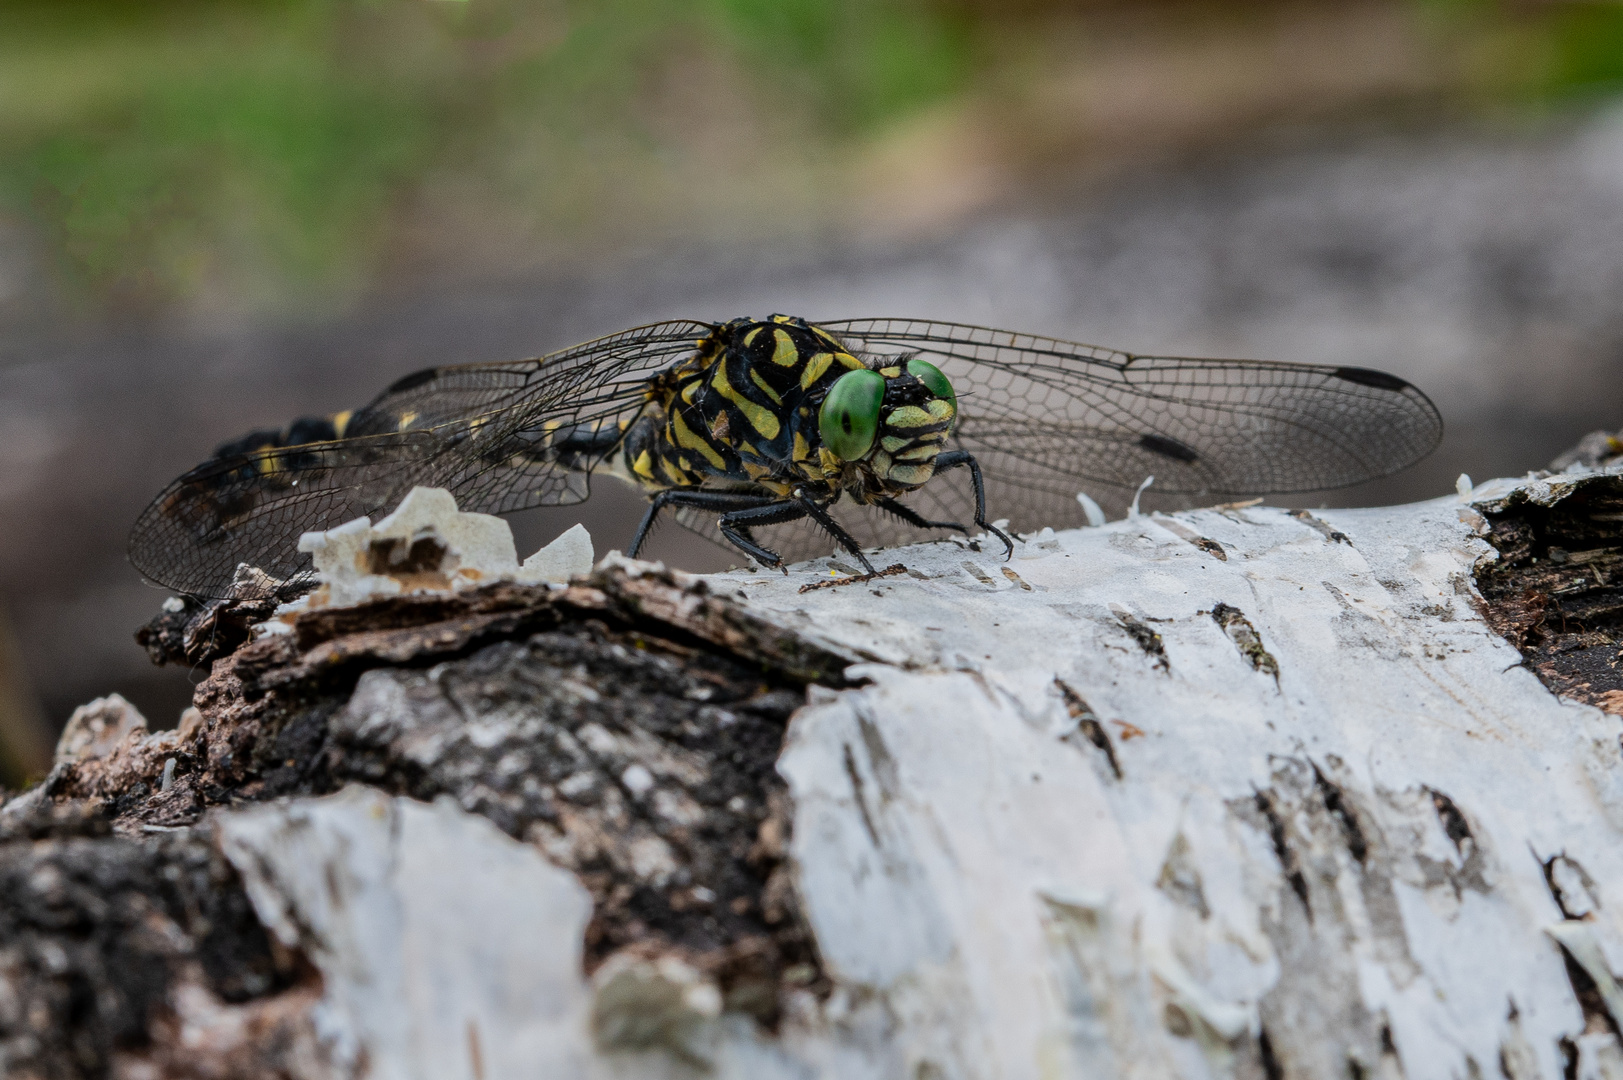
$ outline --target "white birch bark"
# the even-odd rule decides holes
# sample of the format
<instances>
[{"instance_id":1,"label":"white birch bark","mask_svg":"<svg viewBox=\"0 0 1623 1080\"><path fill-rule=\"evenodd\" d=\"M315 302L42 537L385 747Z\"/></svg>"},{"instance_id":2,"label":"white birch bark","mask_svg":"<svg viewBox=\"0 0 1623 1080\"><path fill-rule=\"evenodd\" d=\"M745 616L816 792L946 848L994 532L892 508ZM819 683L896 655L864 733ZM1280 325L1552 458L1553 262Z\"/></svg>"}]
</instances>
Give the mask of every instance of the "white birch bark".
<instances>
[{"instance_id":1,"label":"white birch bark","mask_svg":"<svg viewBox=\"0 0 1623 1080\"><path fill-rule=\"evenodd\" d=\"M716 994L676 964L608 965L590 982L577 974L589 902L543 855L443 801L433 807L363 791L219 814L227 849L266 924L313 959L325 979L320 1028L339 1074L364 1061L371 1078L500 1076L940 1078L1623 1077L1615 1026L1623 1017L1623 719L1551 695L1482 619L1471 570L1491 553L1469 501L1453 497L1409 506L1300 515L1260 506L1141 517L1030 540L1011 559L945 542L883 554L908 574L801 594L808 572L715 574L708 587L854 658L865 686L814 693L792 722L779 766L792 794L795 880L834 992L795 1000L775 1034L721 1011Z\"/></svg>"}]
</instances>

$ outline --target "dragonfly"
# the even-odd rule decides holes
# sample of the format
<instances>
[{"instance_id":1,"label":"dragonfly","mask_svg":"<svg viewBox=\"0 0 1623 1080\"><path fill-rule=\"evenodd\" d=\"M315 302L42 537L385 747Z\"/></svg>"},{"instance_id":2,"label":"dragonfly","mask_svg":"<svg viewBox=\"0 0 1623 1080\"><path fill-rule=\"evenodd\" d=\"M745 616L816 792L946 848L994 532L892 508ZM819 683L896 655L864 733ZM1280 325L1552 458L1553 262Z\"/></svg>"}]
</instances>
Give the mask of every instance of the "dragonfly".
<instances>
[{"instance_id":1,"label":"dragonfly","mask_svg":"<svg viewBox=\"0 0 1623 1080\"><path fill-rule=\"evenodd\" d=\"M649 503L626 551L635 558L663 513L770 568L840 548L872 573L867 550L974 529L1009 555L1019 534L1083 523L1079 494L1088 483L1132 488L1151 475L1157 491L1196 496L1305 492L1351 485L1399 471L1428 454L1442 438L1441 416L1425 394L1398 376L1362 367L1139 355L1034 335L924 319L807 320L777 315L716 322L677 320L645 325L533 359L429 368L401 378L365 407L234 439L172 482L141 514L131 533L128 556L143 576L180 592L204 598L240 595L246 581L271 579L289 596L314 584L309 556L296 550L300 534L389 511L416 485L448 488L464 510L498 514L582 502L599 473L633 484Z\"/></svg>"}]
</instances>

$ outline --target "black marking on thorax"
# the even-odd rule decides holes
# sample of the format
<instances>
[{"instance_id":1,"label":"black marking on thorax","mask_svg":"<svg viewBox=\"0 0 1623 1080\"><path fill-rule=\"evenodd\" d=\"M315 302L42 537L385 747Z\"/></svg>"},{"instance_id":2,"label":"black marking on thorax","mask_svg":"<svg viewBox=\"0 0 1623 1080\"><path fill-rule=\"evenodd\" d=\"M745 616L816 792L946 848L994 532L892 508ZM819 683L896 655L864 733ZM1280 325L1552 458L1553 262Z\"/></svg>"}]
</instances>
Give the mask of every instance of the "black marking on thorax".
<instances>
[{"instance_id":1,"label":"black marking on thorax","mask_svg":"<svg viewBox=\"0 0 1623 1080\"><path fill-rule=\"evenodd\" d=\"M768 321L737 319L720 327L700 344L696 354L654 382L655 409L628 433L624 458L628 469L644 487L760 485L770 490L782 490L806 480L826 480L819 458L818 407L835 379L861 364L834 339L799 319L776 315Z\"/></svg>"}]
</instances>

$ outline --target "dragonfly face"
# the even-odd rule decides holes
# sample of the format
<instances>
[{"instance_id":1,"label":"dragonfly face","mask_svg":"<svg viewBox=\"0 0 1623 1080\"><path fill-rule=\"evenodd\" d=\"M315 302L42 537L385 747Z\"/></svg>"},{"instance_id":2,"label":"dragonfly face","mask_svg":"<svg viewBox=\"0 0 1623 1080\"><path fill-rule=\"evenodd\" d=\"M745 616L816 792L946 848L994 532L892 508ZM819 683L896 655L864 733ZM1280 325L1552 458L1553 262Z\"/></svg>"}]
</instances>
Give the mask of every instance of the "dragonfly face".
<instances>
[{"instance_id":1,"label":"dragonfly face","mask_svg":"<svg viewBox=\"0 0 1623 1080\"><path fill-rule=\"evenodd\" d=\"M819 432L829 453L857 475L857 483L847 485L859 496L899 495L923 485L934 473L936 460L956 422L956 398L945 375L926 361L916 359L874 370L851 371L839 378L819 407Z\"/></svg>"},{"instance_id":2,"label":"dragonfly face","mask_svg":"<svg viewBox=\"0 0 1623 1080\"><path fill-rule=\"evenodd\" d=\"M364 408L238 439L169 485L138 519L130 538L130 560L149 578L202 597L232 595L240 564L255 566L295 590L309 582L309 559L296 551L299 534L389 512L414 485L447 487L465 510L494 513L583 501L597 472L612 472L640 487L651 504L627 551L635 555L661 510L768 565L828 551L829 540L866 565L864 549L978 527L1012 548L1012 540L987 522L988 497L1018 531L1082 524L1076 493L1096 483L1131 488L1153 473L1158 492L1224 495L1323 490L1387 475L1424 457L1441 439L1441 420L1425 395L1398 377L1366 369L1259 361L1139 356L1050 338L926 320L872 319L816 323L781 315L719 323L675 321L640 327L532 360L435 368L400 379Z\"/></svg>"}]
</instances>

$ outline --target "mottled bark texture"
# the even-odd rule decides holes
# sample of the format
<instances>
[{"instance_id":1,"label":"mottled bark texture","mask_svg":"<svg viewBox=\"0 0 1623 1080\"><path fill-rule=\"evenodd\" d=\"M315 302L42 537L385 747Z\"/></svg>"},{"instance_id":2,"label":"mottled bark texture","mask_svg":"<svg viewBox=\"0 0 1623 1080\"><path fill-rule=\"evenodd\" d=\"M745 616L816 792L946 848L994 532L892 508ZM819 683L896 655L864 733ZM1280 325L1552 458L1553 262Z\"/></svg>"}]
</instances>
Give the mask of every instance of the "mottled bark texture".
<instances>
[{"instance_id":1,"label":"mottled bark texture","mask_svg":"<svg viewBox=\"0 0 1623 1080\"><path fill-rule=\"evenodd\" d=\"M219 853L207 828L166 833L113 832L107 817L85 802L63 802L8 816L0 830L0 1061L8 1078L210 1075L221 1066L238 1076L276 1076L309 1037L308 1010L318 996L319 981L296 957L274 946L252 910L237 874ZM211 1014L210 1037L190 1047L180 1046L180 1029L203 1013Z\"/></svg>"},{"instance_id":2,"label":"mottled bark texture","mask_svg":"<svg viewBox=\"0 0 1623 1080\"><path fill-rule=\"evenodd\" d=\"M1310 513L1239 504L1025 537L1011 558L952 540L894 552L906 572L848 581L835 563L692 578L614 559L565 588L505 584L308 610L255 640L246 631L265 607L178 605L143 636L156 658L213 665L178 729L152 733L122 699L104 698L76 713L47 782L0 809L0 1073L28 1078L581 1076L604 1080L1125 1077L1146 1080L1501 1077L1623 1078L1623 473L1608 435L1567 473L1501 481L1414 506Z\"/></svg>"},{"instance_id":3,"label":"mottled bark texture","mask_svg":"<svg viewBox=\"0 0 1623 1080\"><path fill-rule=\"evenodd\" d=\"M1487 622L1520 649L1528 666L1552 692L1623 713L1623 486L1614 475L1578 476L1553 498L1520 490L1479 506L1491 527L1487 537L1498 553L1498 559L1483 563L1475 576Z\"/></svg>"},{"instance_id":4,"label":"mottled bark texture","mask_svg":"<svg viewBox=\"0 0 1623 1080\"><path fill-rule=\"evenodd\" d=\"M212 848L202 815L211 807L330 792L354 781L425 800L445 795L578 874L596 904L585 951L588 974L614 953L679 957L720 986L726 1008L775 1024L781 985L817 990L825 984L783 866L790 822L783 781L773 771L788 720L812 679L839 686L848 658L804 642L668 576L606 572L566 590L504 584L469 594L409 596L301 615L288 632L244 644L242 634L209 635L241 620L228 603L164 613L141 637L165 659L216 662L181 730L147 735L144 730L59 765L34 795L13 805L1 850L0 945L19 967L0 986L0 1049L7 1076L103 1076L116 1056L160 1039L177 980L192 979L221 1001L236 1002L286 991L298 958L273 958L235 874Z\"/></svg>"}]
</instances>

